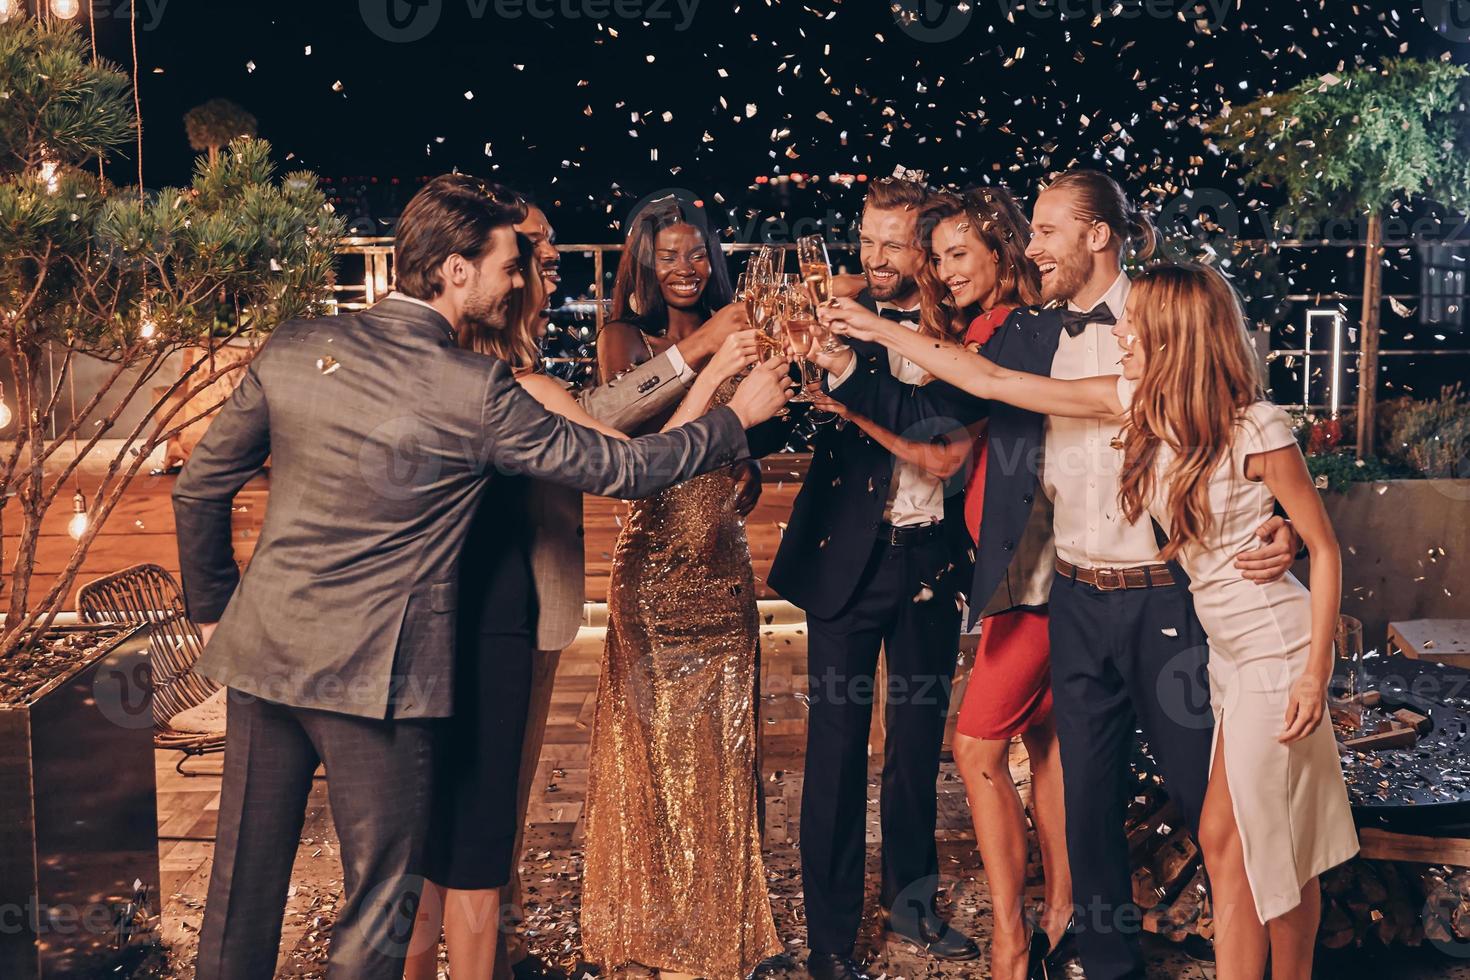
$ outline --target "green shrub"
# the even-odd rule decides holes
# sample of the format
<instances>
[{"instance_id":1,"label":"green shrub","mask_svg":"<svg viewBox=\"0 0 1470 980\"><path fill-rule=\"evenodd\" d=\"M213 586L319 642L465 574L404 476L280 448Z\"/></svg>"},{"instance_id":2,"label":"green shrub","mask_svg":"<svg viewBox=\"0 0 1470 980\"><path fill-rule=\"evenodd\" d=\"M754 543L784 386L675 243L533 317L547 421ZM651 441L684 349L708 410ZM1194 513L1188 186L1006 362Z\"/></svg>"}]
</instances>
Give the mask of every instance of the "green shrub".
<instances>
[{"instance_id":1,"label":"green shrub","mask_svg":"<svg viewBox=\"0 0 1470 980\"><path fill-rule=\"evenodd\" d=\"M1398 406L1389 424L1385 450L1391 458L1427 478L1470 477L1470 400L1458 384L1443 388L1439 398L1419 401L1406 401Z\"/></svg>"}]
</instances>

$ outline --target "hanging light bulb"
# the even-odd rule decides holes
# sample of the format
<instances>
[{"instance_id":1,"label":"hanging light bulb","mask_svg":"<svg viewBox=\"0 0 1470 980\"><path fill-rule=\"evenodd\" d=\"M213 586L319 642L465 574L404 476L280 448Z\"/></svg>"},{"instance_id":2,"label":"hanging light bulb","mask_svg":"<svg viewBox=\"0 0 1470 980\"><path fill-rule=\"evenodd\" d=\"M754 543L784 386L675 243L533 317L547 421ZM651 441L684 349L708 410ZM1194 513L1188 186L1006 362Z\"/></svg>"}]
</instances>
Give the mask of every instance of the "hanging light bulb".
<instances>
[{"instance_id":1,"label":"hanging light bulb","mask_svg":"<svg viewBox=\"0 0 1470 980\"><path fill-rule=\"evenodd\" d=\"M153 338L157 331L157 324L150 304L143 302L140 312L140 325L139 334L142 339L149 340Z\"/></svg>"},{"instance_id":2,"label":"hanging light bulb","mask_svg":"<svg viewBox=\"0 0 1470 980\"><path fill-rule=\"evenodd\" d=\"M73 496L73 514L68 523L67 530L70 537L75 540L79 540L87 531L89 524L86 501L79 489Z\"/></svg>"},{"instance_id":3,"label":"hanging light bulb","mask_svg":"<svg viewBox=\"0 0 1470 980\"><path fill-rule=\"evenodd\" d=\"M51 0L50 5L51 12L57 17L64 20L74 19L80 12L80 0Z\"/></svg>"}]
</instances>

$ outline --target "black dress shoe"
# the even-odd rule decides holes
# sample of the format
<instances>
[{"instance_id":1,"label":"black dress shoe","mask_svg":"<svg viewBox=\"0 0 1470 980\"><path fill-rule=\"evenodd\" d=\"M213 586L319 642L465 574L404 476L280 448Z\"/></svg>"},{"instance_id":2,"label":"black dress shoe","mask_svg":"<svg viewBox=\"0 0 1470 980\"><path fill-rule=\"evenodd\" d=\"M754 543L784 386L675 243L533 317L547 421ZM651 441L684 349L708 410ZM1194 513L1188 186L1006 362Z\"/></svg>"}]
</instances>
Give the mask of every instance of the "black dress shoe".
<instances>
[{"instance_id":1,"label":"black dress shoe","mask_svg":"<svg viewBox=\"0 0 1470 980\"><path fill-rule=\"evenodd\" d=\"M566 980L567 974L563 971L549 964L539 957L529 953L510 967L515 980Z\"/></svg>"},{"instance_id":2,"label":"black dress shoe","mask_svg":"<svg viewBox=\"0 0 1470 980\"><path fill-rule=\"evenodd\" d=\"M836 954L820 953L812 952L807 961L807 971L814 980L871 980L848 956Z\"/></svg>"},{"instance_id":3,"label":"black dress shoe","mask_svg":"<svg viewBox=\"0 0 1470 980\"><path fill-rule=\"evenodd\" d=\"M889 914L887 924L888 931L920 950L940 959L956 961L965 961L979 958L980 950L976 942L954 929L930 909L918 914Z\"/></svg>"}]
</instances>

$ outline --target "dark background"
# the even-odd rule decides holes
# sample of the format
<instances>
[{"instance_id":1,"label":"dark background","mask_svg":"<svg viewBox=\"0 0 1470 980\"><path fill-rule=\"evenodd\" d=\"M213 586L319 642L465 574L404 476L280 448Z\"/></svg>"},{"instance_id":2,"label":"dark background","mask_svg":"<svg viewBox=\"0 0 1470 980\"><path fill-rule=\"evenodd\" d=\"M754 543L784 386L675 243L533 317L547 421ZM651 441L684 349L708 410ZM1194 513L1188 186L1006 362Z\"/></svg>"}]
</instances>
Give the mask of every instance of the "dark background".
<instances>
[{"instance_id":1,"label":"dark background","mask_svg":"<svg viewBox=\"0 0 1470 980\"><path fill-rule=\"evenodd\" d=\"M1243 237L1260 237L1262 209L1288 204L1241 182L1227 160L1207 149L1197 127L1227 104L1398 55L1470 61L1470 4L1462 0L1144 0L973 0L968 6L901 0L926 15L908 25L883 1L699 0L690 17L672 0L304 0L293 4L215 4L197 0L167 0L161 10L140 0L136 11L146 184L187 182L193 159L181 118L186 109L215 95L235 100L255 114L283 167L314 169L357 234L391 234L393 214L427 176L458 168L509 182L547 205L562 242L616 242L630 208L648 195L685 188L709 207L727 242L791 241L793 221L821 221L834 242L850 241L864 177L890 174L896 165L927 171L935 183L1004 182L1026 198L1047 173L1076 164L1102 168L1184 231L1204 199ZM1331 249L1290 249L1247 268L1229 268L1279 348L1301 347L1304 310L1338 302L1315 294L1358 290L1362 267L1348 231ZM1421 303L1427 284L1422 248L1391 250L1385 284L1405 305L1384 309L1385 349L1465 349L1462 302ZM1465 373L1466 357L1385 357L1386 391L1424 394ZM94 18L102 54L131 67L126 0L94 0ZM572 260L565 283L571 293L590 287L590 270ZM114 162L114 177L129 180L133 160ZM1277 385L1302 387L1289 364ZM1357 319L1357 303L1343 300L1347 323ZM1458 270L1463 254L1439 263Z\"/></svg>"},{"instance_id":2,"label":"dark background","mask_svg":"<svg viewBox=\"0 0 1470 980\"><path fill-rule=\"evenodd\" d=\"M606 239L628 204L657 189L684 186L706 197L719 191L736 215L757 178L789 174L887 174L899 163L945 181L1003 180L1026 192L1048 171L1079 163L1108 169L1138 194L1164 202L1184 184L1238 190L1221 160L1206 153L1193 122L1262 93L1395 54L1465 57L1470 51L1426 24L1419 0L1209 0L1146 0L1123 1L1112 17L1115 0L974 0L967 8L925 0L931 16L907 31L884 1L699 0L688 22L673 0L543 0L537 17L522 0L307 0L290 4L219 4L196 0L168 0L160 12L140 0L137 11L146 183L183 183L193 162L180 117L189 107L215 95L234 99L255 114L284 162L313 169L325 178L371 177L408 182L454 168L495 175L565 209L563 238ZM126 66L130 61L124 0L94 0L102 52ZM385 41L394 12L420 40ZM833 201L849 210L856 196L838 189ZM1436 17L1448 0L1429 0ZM619 14L642 10L646 21Z\"/></svg>"}]
</instances>

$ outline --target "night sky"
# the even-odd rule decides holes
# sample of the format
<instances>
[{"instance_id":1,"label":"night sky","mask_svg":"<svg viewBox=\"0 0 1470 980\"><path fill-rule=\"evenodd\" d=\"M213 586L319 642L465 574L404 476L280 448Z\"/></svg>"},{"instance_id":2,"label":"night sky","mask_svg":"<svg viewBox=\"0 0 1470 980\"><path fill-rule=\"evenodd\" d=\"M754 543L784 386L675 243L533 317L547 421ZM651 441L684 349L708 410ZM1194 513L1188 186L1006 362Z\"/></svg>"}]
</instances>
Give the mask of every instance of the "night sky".
<instances>
[{"instance_id":1,"label":"night sky","mask_svg":"<svg viewBox=\"0 0 1470 980\"><path fill-rule=\"evenodd\" d=\"M686 188L711 210L726 242L791 241L793 221L821 221L833 241L850 241L863 188L828 176L886 176L898 165L928 171L932 183L1004 182L1026 199L1048 173L1077 164L1105 169L1155 212L1188 224L1197 209L1179 207L1184 191L1226 204L1242 237L1259 237L1261 205L1280 205L1267 189L1242 185L1232 165L1206 147L1198 128L1226 105L1400 55L1470 62L1470 0L975 0L967 5L899 0L926 15L914 23L879 0L739 0L468 0L330 0L228 5L186 0L138 0L145 181L152 187L187 182L193 159L181 118L186 109L214 96L232 99L252 111L284 167L314 169L358 233L391 234L393 214L424 178L456 168L507 181L547 205L563 242L616 242L636 201ZM1262 269L1228 268L1277 349L1301 346L1304 310L1335 301L1318 293L1359 289L1362 262L1349 246L1272 255ZM1402 301L1384 309L1384 348L1470 348L1462 310L1421 305L1418 250L1407 248L1389 254L1384 286ZM1464 358L1385 357L1384 392L1428 394L1463 374ZM93 0L101 52L130 68L126 0ZM569 256L571 292L590 285L590 264ZM1278 387L1300 389L1298 367L1283 361L1272 372ZM112 164L116 179L134 180L128 158ZM1342 306L1349 325L1358 318L1355 299Z\"/></svg>"},{"instance_id":2,"label":"night sky","mask_svg":"<svg viewBox=\"0 0 1470 980\"><path fill-rule=\"evenodd\" d=\"M410 181L454 168L495 175L554 203L584 207L573 231L605 241L629 204L657 189L683 187L736 204L758 176L797 173L887 174L899 163L945 181L1003 180L1027 192L1044 173L1078 162L1106 168L1136 192L1164 204L1183 184L1240 192L1218 158L1205 158L1195 122L1270 90L1397 54L1470 59L1470 48L1428 26L1418 0L1302 3L1296 0L977 0L966 6L904 0L931 15L906 28L881 0L830 2L679 0L308 0L290 4L215 4L197 0L138 1L146 182L156 185L186 181L192 159L180 117L187 108L215 95L234 99L254 113L285 164L309 167L325 177L372 176ZM96 0L102 52L130 65L124 0ZM1432 17L1444 20L1448 0L1426 0ZM856 195L839 190L834 199L849 205ZM607 208L620 189L626 200Z\"/></svg>"}]
</instances>

